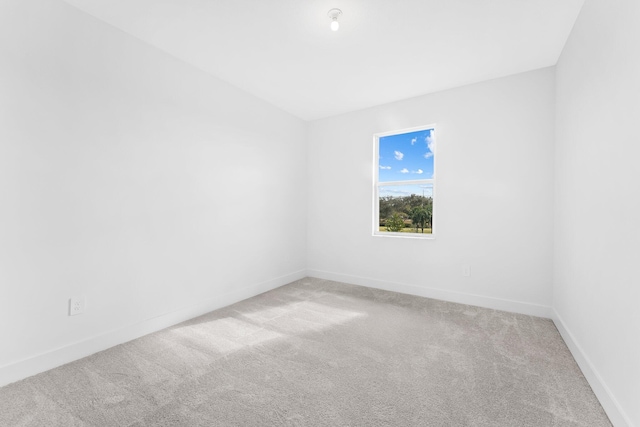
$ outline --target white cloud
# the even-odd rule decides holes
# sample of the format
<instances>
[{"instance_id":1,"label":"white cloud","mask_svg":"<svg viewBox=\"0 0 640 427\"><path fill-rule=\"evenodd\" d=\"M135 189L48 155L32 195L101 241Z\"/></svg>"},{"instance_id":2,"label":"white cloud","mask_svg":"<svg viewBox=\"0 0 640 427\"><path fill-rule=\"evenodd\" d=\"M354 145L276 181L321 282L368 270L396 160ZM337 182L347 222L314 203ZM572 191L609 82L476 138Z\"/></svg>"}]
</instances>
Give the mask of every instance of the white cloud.
<instances>
[{"instance_id":1,"label":"white cloud","mask_svg":"<svg viewBox=\"0 0 640 427\"><path fill-rule=\"evenodd\" d=\"M386 166L380 165L380 167L379 165L380 169L386 170L390 170L391 168L391 166Z\"/></svg>"},{"instance_id":2,"label":"white cloud","mask_svg":"<svg viewBox=\"0 0 640 427\"><path fill-rule=\"evenodd\" d=\"M411 194L409 193L411 192L398 189L385 189L381 191L381 195L392 193L390 194Z\"/></svg>"},{"instance_id":3,"label":"white cloud","mask_svg":"<svg viewBox=\"0 0 640 427\"><path fill-rule=\"evenodd\" d=\"M394 153L396 160L402 160L404 156L404 154L402 152L398 151L394 151Z\"/></svg>"},{"instance_id":4,"label":"white cloud","mask_svg":"<svg viewBox=\"0 0 640 427\"><path fill-rule=\"evenodd\" d=\"M435 142L436 144L435 138L433 134L429 134L431 135L425 137L425 141L430 152L433 154L435 150Z\"/></svg>"},{"instance_id":5,"label":"white cloud","mask_svg":"<svg viewBox=\"0 0 640 427\"><path fill-rule=\"evenodd\" d=\"M429 186L420 186L420 188L422 188L424 192L424 196L427 197L432 197L433 195L433 187Z\"/></svg>"},{"instance_id":6,"label":"white cloud","mask_svg":"<svg viewBox=\"0 0 640 427\"><path fill-rule=\"evenodd\" d=\"M415 138L412 138L411 143L411 145L414 145L417 140L417 137L413 137Z\"/></svg>"},{"instance_id":7,"label":"white cloud","mask_svg":"<svg viewBox=\"0 0 640 427\"><path fill-rule=\"evenodd\" d=\"M416 170L418 171L411 171L411 173L416 174L422 174L425 172L421 169Z\"/></svg>"},{"instance_id":8,"label":"white cloud","mask_svg":"<svg viewBox=\"0 0 640 427\"><path fill-rule=\"evenodd\" d=\"M405 173L409 173L409 170L405 168L404 167L401 171L400 169L400 173L407 174Z\"/></svg>"},{"instance_id":9,"label":"white cloud","mask_svg":"<svg viewBox=\"0 0 640 427\"><path fill-rule=\"evenodd\" d=\"M428 159L429 158L433 157L434 154L432 152L428 152L424 154L424 158Z\"/></svg>"}]
</instances>

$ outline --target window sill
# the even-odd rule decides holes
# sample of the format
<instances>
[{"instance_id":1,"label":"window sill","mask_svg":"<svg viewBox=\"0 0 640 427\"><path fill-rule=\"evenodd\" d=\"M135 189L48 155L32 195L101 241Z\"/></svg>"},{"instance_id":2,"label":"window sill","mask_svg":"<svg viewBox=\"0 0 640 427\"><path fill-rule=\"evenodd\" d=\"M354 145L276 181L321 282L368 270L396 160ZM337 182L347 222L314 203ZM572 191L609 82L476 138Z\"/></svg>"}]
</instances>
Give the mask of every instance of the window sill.
<instances>
[{"instance_id":1,"label":"window sill","mask_svg":"<svg viewBox=\"0 0 640 427\"><path fill-rule=\"evenodd\" d=\"M396 233L392 232L376 233L375 232L371 235L374 237L386 237L406 239L430 240L435 240L435 234L427 234L426 235L407 233Z\"/></svg>"}]
</instances>

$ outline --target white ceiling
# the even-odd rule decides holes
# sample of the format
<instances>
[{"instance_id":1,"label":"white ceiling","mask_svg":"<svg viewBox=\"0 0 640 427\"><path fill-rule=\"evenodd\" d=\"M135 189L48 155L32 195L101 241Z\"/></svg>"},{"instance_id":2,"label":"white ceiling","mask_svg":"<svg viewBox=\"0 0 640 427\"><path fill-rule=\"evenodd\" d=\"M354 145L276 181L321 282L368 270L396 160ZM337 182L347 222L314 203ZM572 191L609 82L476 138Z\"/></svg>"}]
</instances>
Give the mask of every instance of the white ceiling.
<instances>
[{"instance_id":1,"label":"white ceiling","mask_svg":"<svg viewBox=\"0 0 640 427\"><path fill-rule=\"evenodd\" d=\"M279 107L305 120L312 120L493 78L555 65L584 0L202 0L65 0L70 4ZM342 9L339 32L331 32L327 12L334 7Z\"/></svg>"}]
</instances>

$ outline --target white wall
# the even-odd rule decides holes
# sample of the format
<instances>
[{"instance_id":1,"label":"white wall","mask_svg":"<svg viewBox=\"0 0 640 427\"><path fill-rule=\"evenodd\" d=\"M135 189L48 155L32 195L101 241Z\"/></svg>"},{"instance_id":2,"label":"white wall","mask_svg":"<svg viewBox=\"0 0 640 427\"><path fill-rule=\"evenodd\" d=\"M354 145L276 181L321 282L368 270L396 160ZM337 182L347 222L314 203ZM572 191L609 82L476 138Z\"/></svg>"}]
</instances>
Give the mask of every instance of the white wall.
<instances>
[{"instance_id":1,"label":"white wall","mask_svg":"<svg viewBox=\"0 0 640 427\"><path fill-rule=\"evenodd\" d=\"M57 0L7 0L0 3L0 385L149 331L288 282L304 275L306 238L305 123ZM82 316L67 317L68 297L80 294L87 297L87 312Z\"/></svg>"},{"instance_id":2,"label":"white wall","mask_svg":"<svg viewBox=\"0 0 640 427\"><path fill-rule=\"evenodd\" d=\"M309 178L308 266L310 275L444 299L541 315L550 315L552 271L552 232L554 105L554 69L547 68L342 115L310 123L308 152ZM371 237L373 133L437 123L437 161L436 240L426 240ZM462 277L463 264L471 265L471 277Z\"/></svg>"},{"instance_id":3,"label":"white wall","mask_svg":"<svg viewBox=\"0 0 640 427\"><path fill-rule=\"evenodd\" d=\"M640 122L640 3L636 0L587 0L557 66L557 123L555 221L556 232L553 306L555 310L557 323L591 384L616 426L631 425L640 426L640 289L637 268L640 257L640 170L638 163L640 152L638 129Z\"/></svg>"}]
</instances>

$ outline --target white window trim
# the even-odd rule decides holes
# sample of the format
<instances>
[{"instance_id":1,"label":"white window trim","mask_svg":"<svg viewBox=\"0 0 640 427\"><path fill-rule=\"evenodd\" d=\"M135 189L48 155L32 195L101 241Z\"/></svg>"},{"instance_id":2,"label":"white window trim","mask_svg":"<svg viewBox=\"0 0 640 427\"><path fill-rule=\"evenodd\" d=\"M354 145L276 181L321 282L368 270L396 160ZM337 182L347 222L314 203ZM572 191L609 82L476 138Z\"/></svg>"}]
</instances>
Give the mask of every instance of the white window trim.
<instances>
[{"instance_id":1,"label":"white window trim","mask_svg":"<svg viewBox=\"0 0 640 427\"><path fill-rule=\"evenodd\" d=\"M436 233L436 221L432 219L432 232L429 234L379 231L379 186L422 184L428 184L432 185L432 217L436 220L436 185L435 181L437 176L436 172L438 140L436 136L436 144L434 154L434 178L430 179L399 181L389 181L382 183L379 182L379 141L381 137L389 136L425 130L432 130L437 136L437 127L435 123L429 125L391 131L374 134L373 155L373 195L372 214L373 218L372 237L385 237L414 239L431 240L435 239Z\"/></svg>"}]
</instances>

